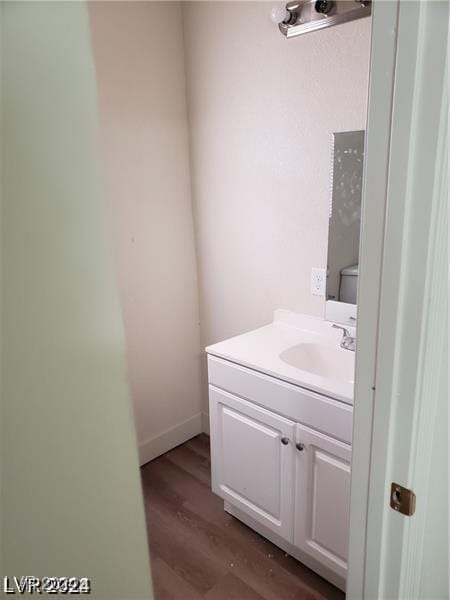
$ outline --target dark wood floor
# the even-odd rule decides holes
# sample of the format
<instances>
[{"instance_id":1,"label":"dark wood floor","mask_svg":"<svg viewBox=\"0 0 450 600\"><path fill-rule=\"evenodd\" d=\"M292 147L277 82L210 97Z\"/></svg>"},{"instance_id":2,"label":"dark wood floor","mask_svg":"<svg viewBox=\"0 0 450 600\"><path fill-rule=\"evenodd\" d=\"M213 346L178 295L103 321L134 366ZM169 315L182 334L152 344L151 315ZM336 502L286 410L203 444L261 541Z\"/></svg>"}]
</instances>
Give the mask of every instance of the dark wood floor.
<instances>
[{"instance_id":1,"label":"dark wood floor","mask_svg":"<svg viewBox=\"0 0 450 600\"><path fill-rule=\"evenodd\" d=\"M142 467L142 475L155 596L156 600L296 600L344 599L343 593L234 518L223 511L223 501L212 493L210 487L210 468L209 437L200 435Z\"/></svg>"}]
</instances>

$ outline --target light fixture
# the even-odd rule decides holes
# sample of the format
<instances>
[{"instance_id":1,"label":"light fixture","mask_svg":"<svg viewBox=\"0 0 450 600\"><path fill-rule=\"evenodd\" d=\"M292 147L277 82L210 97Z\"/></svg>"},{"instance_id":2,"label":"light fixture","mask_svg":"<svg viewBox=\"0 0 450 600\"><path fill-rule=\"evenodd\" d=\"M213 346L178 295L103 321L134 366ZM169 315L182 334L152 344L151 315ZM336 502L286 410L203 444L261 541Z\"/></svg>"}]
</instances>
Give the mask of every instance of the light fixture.
<instances>
[{"instance_id":1,"label":"light fixture","mask_svg":"<svg viewBox=\"0 0 450 600\"><path fill-rule=\"evenodd\" d=\"M316 30L347 22L371 15L371 0L330 0L299 0L289 2L284 6L277 5L272 8L270 13L272 21L277 24L281 32L288 38L296 36Z\"/></svg>"}]
</instances>

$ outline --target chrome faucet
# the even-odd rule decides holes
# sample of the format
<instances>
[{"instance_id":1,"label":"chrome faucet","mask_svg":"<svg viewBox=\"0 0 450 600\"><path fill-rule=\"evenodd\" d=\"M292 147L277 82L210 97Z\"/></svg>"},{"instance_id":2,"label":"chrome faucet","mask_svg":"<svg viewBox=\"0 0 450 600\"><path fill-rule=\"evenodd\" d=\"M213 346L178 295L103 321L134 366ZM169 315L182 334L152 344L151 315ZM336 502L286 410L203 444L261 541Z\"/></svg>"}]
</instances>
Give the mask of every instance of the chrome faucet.
<instances>
[{"instance_id":1,"label":"chrome faucet","mask_svg":"<svg viewBox=\"0 0 450 600\"><path fill-rule=\"evenodd\" d=\"M355 337L351 336L349 332L345 327L334 324L333 323L332 327L343 331L343 336L340 343L340 347L344 349L349 350L354 352L356 349L356 341Z\"/></svg>"}]
</instances>

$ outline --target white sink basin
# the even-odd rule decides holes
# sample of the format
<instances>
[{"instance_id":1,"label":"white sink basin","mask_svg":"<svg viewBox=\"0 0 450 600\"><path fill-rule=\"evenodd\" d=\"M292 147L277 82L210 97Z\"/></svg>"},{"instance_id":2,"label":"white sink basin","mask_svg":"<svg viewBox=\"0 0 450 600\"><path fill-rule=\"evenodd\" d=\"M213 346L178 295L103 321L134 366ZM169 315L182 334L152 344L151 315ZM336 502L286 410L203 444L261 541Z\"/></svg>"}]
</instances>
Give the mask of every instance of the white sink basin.
<instances>
[{"instance_id":1,"label":"white sink basin","mask_svg":"<svg viewBox=\"0 0 450 600\"><path fill-rule=\"evenodd\" d=\"M354 357L352 351L317 343L301 343L287 349L280 354L280 359L289 365L299 369L322 377L343 380L353 384L354 380Z\"/></svg>"},{"instance_id":2,"label":"white sink basin","mask_svg":"<svg viewBox=\"0 0 450 600\"><path fill-rule=\"evenodd\" d=\"M212 355L235 363L349 404L353 402L355 352L339 348L343 332L332 327L332 323L320 319L283 310L276 310L273 323L207 347L206 351ZM355 332L354 328L347 326L352 336Z\"/></svg>"}]
</instances>

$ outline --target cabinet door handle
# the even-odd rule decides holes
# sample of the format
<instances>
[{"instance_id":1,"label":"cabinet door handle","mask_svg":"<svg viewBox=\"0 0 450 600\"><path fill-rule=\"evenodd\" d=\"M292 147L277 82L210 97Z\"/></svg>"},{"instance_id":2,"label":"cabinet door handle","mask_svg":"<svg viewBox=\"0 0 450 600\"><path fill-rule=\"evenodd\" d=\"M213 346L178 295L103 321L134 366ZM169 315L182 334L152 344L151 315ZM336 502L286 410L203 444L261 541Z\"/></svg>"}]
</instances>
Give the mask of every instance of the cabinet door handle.
<instances>
[{"instance_id":1,"label":"cabinet door handle","mask_svg":"<svg viewBox=\"0 0 450 600\"><path fill-rule=\"evenodd\" d=\"M304 444L300 442L298 442L297 444L296 442L296 446L297 450L302 451L305 449L305 444Z\"/></svg>"},{"instance_id":2,"label":"cabinet door handle","mask_svg":"<svg viewBox=\"0 0 450 600\"><path fill-rule=\"evenodd\" d=\"M285 437L282 437L281 440L281 442L283 445L287 445L289 442L289 438Z\"/></svg>"}]
</instances>

